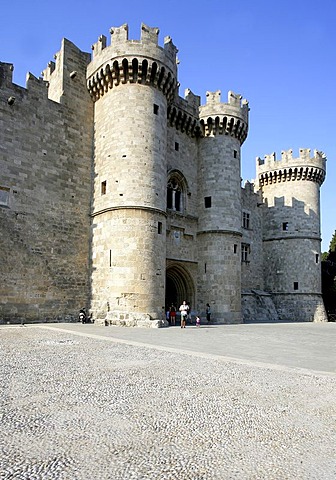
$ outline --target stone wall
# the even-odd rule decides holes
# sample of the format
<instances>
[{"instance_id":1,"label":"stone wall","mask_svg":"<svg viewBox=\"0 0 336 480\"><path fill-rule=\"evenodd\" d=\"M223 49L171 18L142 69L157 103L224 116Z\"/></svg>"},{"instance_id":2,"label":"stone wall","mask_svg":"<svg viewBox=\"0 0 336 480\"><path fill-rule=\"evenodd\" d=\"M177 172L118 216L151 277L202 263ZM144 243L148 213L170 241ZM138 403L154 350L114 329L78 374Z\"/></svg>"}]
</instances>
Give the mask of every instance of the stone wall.
<instances>
[{"instance_id":1,"label":"stone wall","mask_svg":"<svg viewBox=\"0 0 336 480\"><path fill-rule=\"evenodd\" d=\"M0 63L0 188L6 189L8 201L0 204L0 221L1 229L0 260L1 268L0 321L48 321L76 319L80 307L87 306L89 291L88 263L89 251L89 223L91 184L92 120L92 103L86 90L85 75L87 57L69 42L64 41L62 48L62 63L67 56L72 57L72 64L68 66L70 71L77 70L78 74L71 85L69 72L63 62L58 68L69 83L69 89L67 99L64 90L66 82L57 81L60 90L59 97L64 99L61 104L48 99L48 84L28 74L26 89L12 83L11 65ZM11 106L6 100L11 97L16 97Z\"/></svg>"}]
</instances>

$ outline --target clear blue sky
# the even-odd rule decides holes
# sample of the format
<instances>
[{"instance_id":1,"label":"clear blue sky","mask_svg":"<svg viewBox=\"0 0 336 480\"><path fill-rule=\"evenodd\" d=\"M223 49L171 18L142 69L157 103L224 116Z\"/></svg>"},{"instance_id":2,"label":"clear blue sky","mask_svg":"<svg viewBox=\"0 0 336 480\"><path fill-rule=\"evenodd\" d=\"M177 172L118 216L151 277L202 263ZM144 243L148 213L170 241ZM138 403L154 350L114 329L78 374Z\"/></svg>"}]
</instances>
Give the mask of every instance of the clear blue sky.
<instances>
[{"instance_id":1,"label":"clear blue sky","mask_svg":"<svg viewBox=\"0 0 336 480\"><path fill-rule=\"evenodd\" d=\"M242 178L249 180L255 178L255 158L275 151L279 157L282 150L292 149L297 156L300 147L323 150L327 156L327 178L321 189L322 221L322 251L327 251L332 235L336 228L335 202L336 198L336 138L334 96L336 78L336 0L239 0L199 1L167 0L163 1L135 0L116 1L58 0L53 2L37 0L4 2L1 8L0 29L0 60L14 64L14 82L25 86L25 76L28 71L38 76L59 49L62 37L66 37L84 51L90 52L93 44L101 33L109 37L109 27L129 23L129 39L139 39L141 22L160 29L159 41L162 46L164 36L171 36L179 51L179 67L180 95L184 97L184 89L189 88L204 100L206 91L222 90L222 101L226 101L228 89L241 94L250 102L250 131L242 151Z\"/></svg>"}]
</instances>

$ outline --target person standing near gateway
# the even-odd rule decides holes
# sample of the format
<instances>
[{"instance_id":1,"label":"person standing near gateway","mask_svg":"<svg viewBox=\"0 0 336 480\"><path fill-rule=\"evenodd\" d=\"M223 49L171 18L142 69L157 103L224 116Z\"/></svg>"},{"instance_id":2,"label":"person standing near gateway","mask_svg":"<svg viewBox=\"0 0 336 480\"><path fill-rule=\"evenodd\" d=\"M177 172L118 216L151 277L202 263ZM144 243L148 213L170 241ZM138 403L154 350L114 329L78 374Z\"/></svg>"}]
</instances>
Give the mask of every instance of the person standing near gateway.
<instances>
[{"instance_id":1,"label":"person standing near gateway","mask_svg":"<svg viewBox=\"0 0 336 480\"><path fill-rule=\"evenodd\" d=\"M208 322L208 324L210 324L211 316L211 310L210 305L208 302L206 305L206 318Z\"/></svg>"},{"instance_id":2,"label":"person standing near gateway","mask_svg":"<svg viewBox=\"0 0 336 480\"><path fill-rule=\"evenodd\" d=\"M189 307L186 303L186 301L183 301L183 302L179 308L179 309L181 313L181 328L185 328L186 326L186 319L188 314L189 308Z\"/></svg>"}]
</instances>

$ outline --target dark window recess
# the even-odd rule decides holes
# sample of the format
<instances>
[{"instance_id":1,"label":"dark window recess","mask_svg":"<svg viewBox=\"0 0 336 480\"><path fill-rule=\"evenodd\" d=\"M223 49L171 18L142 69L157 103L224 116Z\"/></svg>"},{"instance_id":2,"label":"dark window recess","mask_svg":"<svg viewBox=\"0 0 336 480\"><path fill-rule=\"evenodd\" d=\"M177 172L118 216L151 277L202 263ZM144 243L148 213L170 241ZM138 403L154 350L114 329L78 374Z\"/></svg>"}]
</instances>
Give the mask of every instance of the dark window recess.
<instances>
[{"instance_id":1,"label":"dark window recess","mask_svg":"<svg viewBox=\"0 0 336 480\"><path fill-rule=\"evenodd\" d=\"M106 194L106 181L105 181L101 183L101 194L104 195Z\"/></svg>"},{"instance_id":2,"label":"dark window recess","mask_svg":"<svg viewBox=\"0 0 336 480\"><path fill-rule=\"evenodd\" d=\"M234 254L238 253L237 252L237 244L234 244Z\"/></svg>"},{"instance_id":3,"label":"dark window recess","mask_svg":"<svg viewBox=\"0 0 336 480\"><path fill-rule=\"evenodd\" d=\"M112 265L112 252L110 249L109 254L109 258L110 268Z\"/></svg>"},{"instance_id":4,"label":"dark window recess","mask_svg":"<svg viewBox=\"0 0 336 480\"><path fill-rule=\"evenodd\" d=\"M153 111L155 115L158 115L159 110L159 106L156 104L154 104L153 107Z\"/></svg>"},{"instance_id":5,"label":"dark window recess","mask_svg":"<svg viewBox=\"0 0 336 480\"><path fill-rule=\"evenodd\" d=\"M250 245L248 244L242 244L241 247L241 261L244 263L249 263Z\"/></svg>"},{"instance_id":6,"label":"dark window recess","mask_svg":"<svg viewBox=\"0 0 336 480\"><path fill-rule=\"evenodd\" d=\"M205 208L211 208L211 196L209 197L204 197L204 202Z\"/></svg>"},{"instance_id":7,"label":"dark window recess","mask_svg":"<svg viewBox=\"0 0 336 480\"><path fill-rule=\"evenodd\" d=\"M250 214L246 212L243 212L242 224L243 228L248 229L250 228Z\"/></svg>"},{"instance_id":8,"label":"dark window recess","mask_svg":"<svg viewBox=\"0 0 336 480\"><path fill-rule=\"evenodd\" d=\"M237 158L238 153L235 149L234 152L234 158Z\"/></svg>"},{"instance_id":9,"label":"dark window recess","mask_svg":"<svg viewBox=\"0 0 336 480\"><path fill-rule=\"evenodd\" d=\"M294 282L294 286L293 284L294 290L298 290L299 287L298 282Z\"/></svg>"},{"instance_id":10,"label":"dark window recess","mask_svg":"<svg viewBox=\"0 0 336 480\"><path fill-rule=\"evenodd\" d=\"M315 256L315 260L318 265L319 262L319 254L316 254Z\"/></svg>"},{"instance_id":11,"label":"dark window recess","mask_svg":"<svg viewBox=\"0 0 336 480\"><path fill-rule=\"evenodd\" d=\"M175 151L179 151L179 143L177 142L175 142Z\"/></svg>"},{"instance_id":12,"label":"dark window recess","mask_svg":"<svg viewBox=\"0 0 336 480\"><path fill-rule=\"evenodd\" d=\"M162 222L158 222L158 234L162 234Z\"/></svg>"},{"instance_id":13,"label":"dark window recess","mask_svg":"<svg viewBox=\"0 0 336 480\"><path fill-rule=\"evenodd\" d=\"M206 273L207 269L207 265L205 262L204 267L204 273Z\"/></svg>"},{"instance_id":14,"label":"dark window recess","mask_svg":"<svg viewBox=\"0 0 336 480\"><path fill-rule=\"evenodd\" d=\"M283 222L282 226L282 230L284 231L288 231L288 222Z\"/></svg>"}]
</instances>

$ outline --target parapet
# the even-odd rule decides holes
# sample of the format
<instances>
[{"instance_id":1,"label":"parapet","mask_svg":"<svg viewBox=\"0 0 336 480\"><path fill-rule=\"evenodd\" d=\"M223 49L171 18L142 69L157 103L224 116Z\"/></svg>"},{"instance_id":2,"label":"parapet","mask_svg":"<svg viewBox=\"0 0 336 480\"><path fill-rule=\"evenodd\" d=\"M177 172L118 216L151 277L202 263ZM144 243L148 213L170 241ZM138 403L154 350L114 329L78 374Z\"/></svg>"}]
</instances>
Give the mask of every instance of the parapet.
<instances>
[{"instance_id":1,"label":"parapet","mask_svg":"<svg viewBox=\"0 0 336 480\"><path fill-rule=\"evenodd\" d=\"M281 151L281 157L278 161L275 151L271 154L265 155L264 160L257 156L256 163L256 169L259 182L264 183L266 182L271 183L287 180L294 180L305 179L317 181L320 185L324 181L326 170L326 156L322 151L314 150L313 156L311 156L311 149L299 149L299 157L293 157L293 151L292 149Z\"/></svg>"},{"instance_id":2,"label":"parapet","mask_svg":"<svg viewBox=\"0 0 336 480\"><path fill-rule=\"evenodd\" d=\"M199 111L201 127L204 136L214 135L222 133L238 137L242 145L247 136L248 128L248 116L249 108L248 101L242 98L242 96L231 91L228 92L228 103L221 103L221 93L219 90L215 92L206 92L206 104L200 107Z\"/></svg>"},{"instance_id":3,"label":"parapet","mask_svg":"<svg viewBox=\"0 0 336 480\"><path fill-rule=\"evenodd\" d=\"M158 46L158 41L159 29L150 27L142 23L141 28L141 36L140 40L129 40L128 33L128 23L118 27L113 27L110 29L111 37L111 42L109 46L106 45L106 37L102 35L99 37L97 42L92 45L93 57L91 62L88 67L88 79L107 64L112 62L121 57L127 58L132 57L141 59L144 58L153 58L162 65L169 69L175 77L177 73L176 60L177 49L174 45L170 37L165 37L163 47Z\"/></svg>"}]
</instances>

